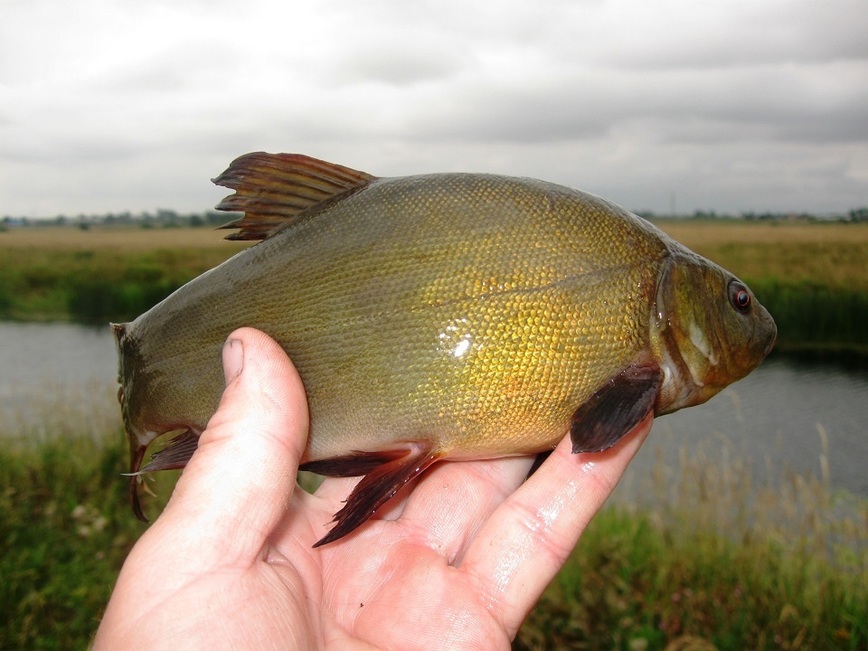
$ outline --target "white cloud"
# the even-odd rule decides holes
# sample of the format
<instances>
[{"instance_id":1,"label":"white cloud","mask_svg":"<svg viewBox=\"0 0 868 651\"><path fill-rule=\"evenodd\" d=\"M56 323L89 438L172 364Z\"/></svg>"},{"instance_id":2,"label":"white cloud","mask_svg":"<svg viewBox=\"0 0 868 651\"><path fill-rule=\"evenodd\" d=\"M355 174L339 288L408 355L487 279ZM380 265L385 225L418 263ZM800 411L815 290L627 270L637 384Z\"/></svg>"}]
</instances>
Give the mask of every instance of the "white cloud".
<instances>
[{"instance_id":1,"label":"white cloud","mask_svg":"<svg viewBox=\"0 0 868 651\"><path fill-rule=\"evenodd\" d=\"M868 138L868 17L863 0L661 1L615 0L512 2L422 2L329 0L292 4L269 0L238 3L177 0L172 2L0 0L4 17L0 30L0 214L45 215L165 208L205 210L223 194L208 183L234 156L256 149L300 151L385 175L461 169L537 176L594 191L633 208L667 209L675 191L680 209L834 211L868 204L865 151Z\"/></svg>"}]
</instances>

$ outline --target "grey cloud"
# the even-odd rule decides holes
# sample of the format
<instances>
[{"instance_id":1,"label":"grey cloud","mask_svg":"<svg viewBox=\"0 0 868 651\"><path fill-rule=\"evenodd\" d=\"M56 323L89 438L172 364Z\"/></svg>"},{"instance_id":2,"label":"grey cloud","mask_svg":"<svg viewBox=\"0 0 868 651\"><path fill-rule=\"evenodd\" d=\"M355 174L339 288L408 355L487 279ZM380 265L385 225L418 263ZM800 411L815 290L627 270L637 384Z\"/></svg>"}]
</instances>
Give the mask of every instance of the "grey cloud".
<instances>
[{"instance_id":1,"label":"grey cloud","mask_svg":"<svg viewBox=\"0 0 868 651\"><path fill-rule=\"evenodd\" d=\"M861 0L785 0L775 3L566 1L484 3L462 0L410 2L333 0L305 5L253 0L241 13L234 4L187 1L105 6L82 0L75 7L31 0L14 3L13 22L0 25L0 184L5 208L42 213L168 207L184 210L208 208L222 195L207 182L235 156L254 149L300 151L384 175L459 169L535 175L603 194L632 207L666 208L670 192L677 191L681 207L764 209L794 205L847 207L868 203L868 120L868 15ZM36 24L40 48L22 34Z\"/></svg>"}]
</instances>

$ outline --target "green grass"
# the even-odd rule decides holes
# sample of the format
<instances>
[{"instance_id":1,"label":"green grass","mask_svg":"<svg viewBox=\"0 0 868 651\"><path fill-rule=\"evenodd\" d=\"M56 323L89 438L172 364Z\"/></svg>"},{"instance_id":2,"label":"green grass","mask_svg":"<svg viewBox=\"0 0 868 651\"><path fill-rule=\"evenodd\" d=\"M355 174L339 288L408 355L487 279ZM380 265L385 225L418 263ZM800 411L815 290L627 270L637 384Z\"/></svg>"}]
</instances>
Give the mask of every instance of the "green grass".
<instances>
[{"instance_id":1,"label":"green grass","mask_svg":"<svg viewBox=\"0 0 868 651\"><path fill-rule=\"evenodd\" d=\"M643 492L647 497L641 505L611 504L593 521L572 558L521 629L515 649L666 649L689 640L704 640L719 649L866 649L868 589L864 580L868 566L864 522L868 513L865 501L833 495L823 482L795 476L779 489L759 489L749 483L744 465L683 458L677 468L660 467ZM0 576L0 649L62 649L86 647L97 626L124 557L144 528L130 514L125 481L119 474L127 454L120 430L104 438L70 435L33 441L18 441L0 448ZM157 491L164 500L170 491L174 476L162 476Z\"/></svg>"},{"instance_id":2,"label":"green grass","mask_svg":"<svg viewBox=\"0 0 868 651\"><path fill-rule=\"evenodd\" d=\"M592 649L814 649L865 649L868 644L868 534L865 529L868 500L830 490L828 480L790 473L779 485L756 485L750 461L725 453L698 451L689 456L683 451L676 465L657 464L654 475L635 488L641 502L618 500L599 515L580 542L580 547L523 626L515 647L519 649L587 648Z\"/></svg>"},{"instance_id":3,"label":"green grass","mask_svg":"<svg viewBox=\"0 0 868 651\"><path fill-rule=\"evenodd\" d=\"M682 243L738 275L748 284L774 317L779 329L778 349L849 351L868 354L868 267L868 224L753 223L738 221L720 221L664 220L657 224Z\"/></svg>"},{"instance_id":4,"label":"green grass","mask_svg":"<svg viewBox=\"0 0 868 651\"><path fill-rule=\"evenodd\" d=\"M86 323L102 323L112 320L128 320L143 312L177 288L230 256L232 249L192 250L159 249L151 251L123 252L87 250L50 250L0 249L0 318L23 320L71 320Z\"/></svg>"},{"instance_id":5,"label":"green grass","mask_svg":"<svg viewBox=\"0 0 868 651\"><path fill-rule=\"evenodd\" d=\"M778 326L778 348L783 350L803 348L812 349L847 349L868 353L868 290L831 286L817 282L781 280L774 278L749 279L745 279L760 301L770 311Z\"/></svg>"},{"instance_id":6,"label":"green grass","mask_svg":"<svg viewBox=\"0 0 868 651\"><path fill-rule=\"evenodd\" d=\"M808 554L790 553L771 540L731 541L720 535L699 531L686 532L670 523L662 524L651 513L612 508L604 510L590 527L573 558L548 590L521 630L515 649L664 649L686 640L701 641L714 646L688 648L747 649L863 649L868 640L865 580L838 572Z\"/></svg>"},{"instance_id":7,"label":"green grass","mask_svg":"<svg viewBox=\"0 0 868 651\"><path fill-rule=\"evenodd\" d=\"M95 630L108 599L121 564L144 527L131 516L119 470L125 466L127 454L121 442L123 434L118 430L110 444L87 436L61 437L39 443L5 443L0 453L0 542L4 553L0 556L0 605L0 649L60 649L85 648Z\"/></svg>"},{"instance_id":8,"label":"green grass","mask_svg":"<svg viewBox=\"0 0 868 651\"><path fill-rule=\"evenodd\" d=\"M0 234L0 319L29 320L71 320L88 324L130 320L182 285L240 250L240 244L219 241L222 233L207 229L93 229L87 232L60 228L31 229ZM661 226L689 246L745 279L778 323L780 349L830 349L868 353L868 268L868 226L833 224L768 225L739 222L663 222Z\"/></svg>"}]
</instances>

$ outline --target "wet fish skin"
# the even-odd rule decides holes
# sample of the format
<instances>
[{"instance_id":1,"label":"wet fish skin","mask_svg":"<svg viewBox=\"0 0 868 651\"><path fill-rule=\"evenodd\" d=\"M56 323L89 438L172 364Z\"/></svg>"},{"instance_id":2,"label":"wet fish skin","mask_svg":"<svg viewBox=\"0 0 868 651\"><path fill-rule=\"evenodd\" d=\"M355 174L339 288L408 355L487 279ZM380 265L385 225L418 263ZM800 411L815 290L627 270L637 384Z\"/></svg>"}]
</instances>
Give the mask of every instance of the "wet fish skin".
<instances>
[{"instance_id":1,"label":"wet fish skin","mask_svg":"<svg viewBox=\"0 0 868 651\"><path fill-rule=\"evenodd\" d=\"M437 174L382 179L303 156L252 154L237 159L216 182L236 190L219 208L244 211L236 238L266 239L197 278L129 324L116 325L122 410L131 448L131 473L139 472L147 445L167 431L184 432L179 442L156 457L146 470L183 466L216 407L223 389L220 348L235 327L254 326L274 337L292 358L305 384L311 411L311 435L302 463L315 471L338 475L366 475L336 517L337 525L320 543L329 542L353 530L408 480L438 460L485 458L549 450L570 430L576 452L608 448L651 411L659 415L702 402L755 368L775 343L774 321L739 279L680 245L643 220L597 197L543 181L482 174ZM141 517L135 480L130 492Z\"/></svg>"}]
</instances>

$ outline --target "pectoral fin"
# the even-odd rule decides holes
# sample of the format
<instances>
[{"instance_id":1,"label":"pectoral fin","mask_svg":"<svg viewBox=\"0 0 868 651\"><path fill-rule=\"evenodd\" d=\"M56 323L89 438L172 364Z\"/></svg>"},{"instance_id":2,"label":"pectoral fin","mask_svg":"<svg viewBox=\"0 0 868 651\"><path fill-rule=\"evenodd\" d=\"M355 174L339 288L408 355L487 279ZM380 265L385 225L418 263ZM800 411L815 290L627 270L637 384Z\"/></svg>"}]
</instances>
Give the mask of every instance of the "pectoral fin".
<instances>
[{"instance_id":1,"label":"pectoral fin","mask_svg":"<svg viewBox=\"0 0 868 651\"><path fill-rule=\"evenodd\" d=\"M612 377L573 413L570 431L573 453L602 451L614 445L644 419L653 410L662 382L662 371L655 363L630 365Z\"/></svg>"},{"instance_id":2,"label":"pectoral fin","mask_svg":"<svg viewBox=\"0 0 868 651\"><path fill-rule=\"evenodd\" d=\"M335 526L313 546L318 547L334 541L348 534L367 520L408 482L418 476L440 458L428 444L416 443L402 449L369 453L358 453L334 459L307 463L301 469L338 476L354 476L366 472L365 476L350 494L344 506L334 516Z\"/></svg>"}]
</instances>

